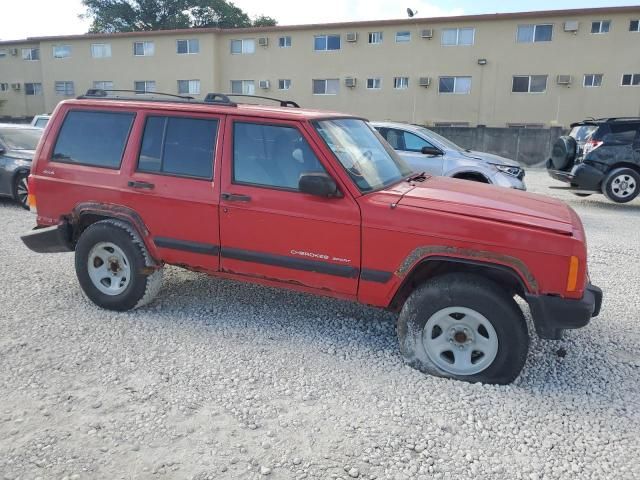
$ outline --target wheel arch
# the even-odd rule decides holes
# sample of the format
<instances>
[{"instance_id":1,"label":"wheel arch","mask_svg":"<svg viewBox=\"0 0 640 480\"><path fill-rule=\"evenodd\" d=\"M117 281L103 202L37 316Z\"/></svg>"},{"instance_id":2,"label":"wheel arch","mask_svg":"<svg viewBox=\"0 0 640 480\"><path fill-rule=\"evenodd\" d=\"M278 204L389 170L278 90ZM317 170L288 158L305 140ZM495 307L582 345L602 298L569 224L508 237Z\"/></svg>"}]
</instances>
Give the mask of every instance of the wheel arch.
<instances>
[{"instance_id":1,"label":"wheel arch","mask_svg":"<svg viewBox=\"0 0 640 480\"><path fill-rule=\"evenodd\" d=\"M126 223L132 227L140 237L152 258L156 263L160 263L158 253L153 242L151 240L150 233L141 217L133 210L127 207L119 205L92 202L80 203L75 207L67 220L71 226L71 241L74 246L80 236L90 225L103 220L114 219L122 221Z\"/></svg>"},{"instance_id":2,"label":"wheel arch","mask_svg":"<svg viewBox=\"0 0 640 480\"><path fill-rule=\"evenodd\" d=\"M390 302L389 309L393 311L399 311L413 291L426 281L450 273L468 273L477 275L491 280L506 290L509 294L518 295L525 299L525 294L537 291L537 284L534 278L527 270L524 274L513 266L502 263L497 263L492 261L444 255L434 255L420 259L408 272Z\"/></svg>"},{"instance_id":3,"label":"wheel arch","mask_svg":"<svg viewBox=\"0 0 640 480\"><path fill-rule=\"evenodd\" d=\"M461 179L472 181L477 181L483 183L491 184L492 183L488 177L483 173L478 171L470 170L466 170L457 172L451 176L452 178Z\"/></svg>"},{"instance_id":4,"label":"wheel arch","mask_svg":"<svg viewBox=\"0 0 640 480\"><path fill-rule=\"evenodd\" d=\"M617 169L624 168L628 168L633 170L640 175L640 165L636 164L632 162L618 162L610 166L605 175L607 175L607 176L613 171Z\"/></svg>"}]
</instances>

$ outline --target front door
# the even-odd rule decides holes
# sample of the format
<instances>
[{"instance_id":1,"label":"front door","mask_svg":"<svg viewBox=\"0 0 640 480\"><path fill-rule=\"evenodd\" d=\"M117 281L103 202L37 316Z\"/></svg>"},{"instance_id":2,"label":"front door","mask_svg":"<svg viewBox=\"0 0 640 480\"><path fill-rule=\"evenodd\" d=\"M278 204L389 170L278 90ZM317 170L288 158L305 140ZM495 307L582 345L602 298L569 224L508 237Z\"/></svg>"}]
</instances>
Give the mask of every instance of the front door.
<instances>
[{"instance_id":1,"label":"front door","mask_svg":"<svg viewBox=\"0 0 640 480\"><path fill-rule=\"evenodd\" d=\"M298 189L298 180L301 174L307 172L331 172L303 125L296 122L251 120L229 117L227 121L221 187L220 214L221 248L221 269L226 272L352 296L356 296L360 263L360 217L359 208L348 192L340 198L323 198L301 193Z\"/></svg>"},{"instance_id":2,"label":"front door","mask_svg":"<svg viewBox=\"0 0 640 480\"><path fill-rule=\"evenodd\" d=\"M431 175L441 176L443 173L444 163L444 159L442 155L426 155L422 153L422 147L436 148L431 143L417 135L400 129L390 128L378 128L380 132L387 141L409 165L414 172L425 172Z\"/></svg>"},{"instance_id":3,"label":"front door","mask_svg":"<svg viewBox=\"0 0 640 480\"><path fill-rule=\"evenodd\" d=\"M175 113L149 113L139 120L133 135L140 136L139 149L128 176L125 189L126 197L125 204L134 206L152 235L153 240L165 262L210 271L217 271L219 267L219 239L218 206L219 190L215 181L219 176L218 172L214 172L215 154L221 144L223 122L219 116Z\"/></svg>"}]
</instances>

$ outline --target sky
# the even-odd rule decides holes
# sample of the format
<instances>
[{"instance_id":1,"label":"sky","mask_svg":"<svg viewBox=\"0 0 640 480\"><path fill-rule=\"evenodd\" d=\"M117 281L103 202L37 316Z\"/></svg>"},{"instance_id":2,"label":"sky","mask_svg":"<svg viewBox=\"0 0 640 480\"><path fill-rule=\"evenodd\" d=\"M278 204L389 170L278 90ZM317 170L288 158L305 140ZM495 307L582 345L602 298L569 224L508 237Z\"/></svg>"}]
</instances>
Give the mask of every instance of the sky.
<instances>
[{"instance_id":1,"label":"sky","mask_svg":"<svg viewBox=\"0 0 640 480\"><path fill-rule=\"evenodd\" d=\"M394 0L329 0L315 1L293 0L235 0L234 3L253 17L263 14L276 18L280 25L400 18L406 18L406 7L417 11L420 17L540 10L599 7L630 5L640 5L640 0L445 0L405 0L401 2ZM85 11L80 0L0 0L0 39L7 40L38 36L78 34L87 32L90 22L77 17Z\"/></svg>"}]
</instances>

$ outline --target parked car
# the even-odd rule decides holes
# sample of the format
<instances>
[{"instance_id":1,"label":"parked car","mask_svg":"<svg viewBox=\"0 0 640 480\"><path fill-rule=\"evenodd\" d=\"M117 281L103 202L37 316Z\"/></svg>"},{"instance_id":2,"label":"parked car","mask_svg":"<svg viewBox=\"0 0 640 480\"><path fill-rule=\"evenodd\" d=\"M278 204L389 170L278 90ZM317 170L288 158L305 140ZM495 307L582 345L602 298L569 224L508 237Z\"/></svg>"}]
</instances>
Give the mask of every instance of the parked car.
<instances>
[{"instance_id":1,"label":"parked car","mask_svg":"<svg viewBox=\"0 0 640 480\"><path fill-rule=\"evenodd\" d=\"M587 120L572 124L569 135L560 137L553 146L551 157L546 164L550 177L570 185L565 188L580 196L588 196L595 193L602 193L610 200L617 203L628 203L640 194L640 118L604 118L595 120Z\"/></svg>"},{"instance_id":2,"label":"parked car","mask_svg":"<svg viewBox=\"0 0 640 480\"><path fill-rule=\"evenodd\" d=\"M50 115L42 114L33 117L31 124L31 126L43 129L45 128L50 118Z\"/></svg>"},{"instance_id":3,"label":"parked car","mask_svg":"<svg viewBox=\"0 0 640 480\"><path fill-rule=\"evenodd\" d=\"M414 173L366 121L348 115L287 107L239 104L220 94L209 94L206 101L127 98L114 100L98 92L58 104L35 160L30 181L30 206L37 211L37 228L21 238L35 252L75 251L76 277L88 298L103 309L127 310L148 304L159 289L165 263L221 277L346 299L399 312L397 333L403 358L412 366L424 372L473 382L508 383L515 379L525 363L529 342L527 322L513 295L527 300L539 337L558 339L564 329L584 327L600 310L602 291L589 282L585 233L578 215L564 203L550 198L458 180Z\"/></svg>"},{"instance_id":4,"label":"parked car","mask_svg":"<svg viewBox=\"0 0 640 480\"><path fill-rule=\"evenodd\" d=\"M0 196L11 197L27 209L28 186L27 181L36 147L43 130L26 125L12 124L0 124Z\"/></svg>"},{"instance_id":5,"label":"parked car","mask_svg":"<svg viewBox=\"0 0 640 480\"><path fill-rule=\"evenodd\" d=\"M424 127L410 124L390 122L372 122L372 124L386 140L412 168L416 172L426 172L432 175L447 176L522 190L527 190L524 181L525 171L517 162L496 155L464 149L446 138Z\"/></svg>"}]
</instances>

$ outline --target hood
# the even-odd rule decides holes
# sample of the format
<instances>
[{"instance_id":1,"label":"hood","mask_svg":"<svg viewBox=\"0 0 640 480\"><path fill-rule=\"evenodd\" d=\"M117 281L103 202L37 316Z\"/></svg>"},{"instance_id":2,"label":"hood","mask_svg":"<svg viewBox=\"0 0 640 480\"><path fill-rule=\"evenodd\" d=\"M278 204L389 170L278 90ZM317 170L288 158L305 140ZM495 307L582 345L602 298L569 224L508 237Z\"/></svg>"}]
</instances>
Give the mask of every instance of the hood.
<instances>
[{"instance_id":1,"label":"hood","mask_svg":"<svg viewBox=\"0 0 640 480\"><path fill-rule=\"evenodd\" d=\"M35 154L35 150L7 150L3 155L12 159L25 160L31 161Z\"/></svg>"},{"instance_id":2,"label":"hood","mask_svg":"<svg viewBox=\"0 0 640 480\"><path fill-rule=\"evenodd\" d=\"M513 166L520 167L519 163L513 160L507 158L492 154L483 152L473 151L464 151L462 154L466 157L491 163L495 164Z\"/></svg>"},{"instance_id":3,"label":"hood","mask_svg":"<svg viewBox=\"0 0 640 480\"><path fill-rule=\"evenodd\" d=\"M416 182L414 188L405 192L398 205L450 213L463 216L473 217L505 223L547 230L564 235L572 235L574 226L571 211L567 205L560 201L545 196L463 180L458 180L445 177L430 177L421 183Z\"/></svg>"}]
</instances>

